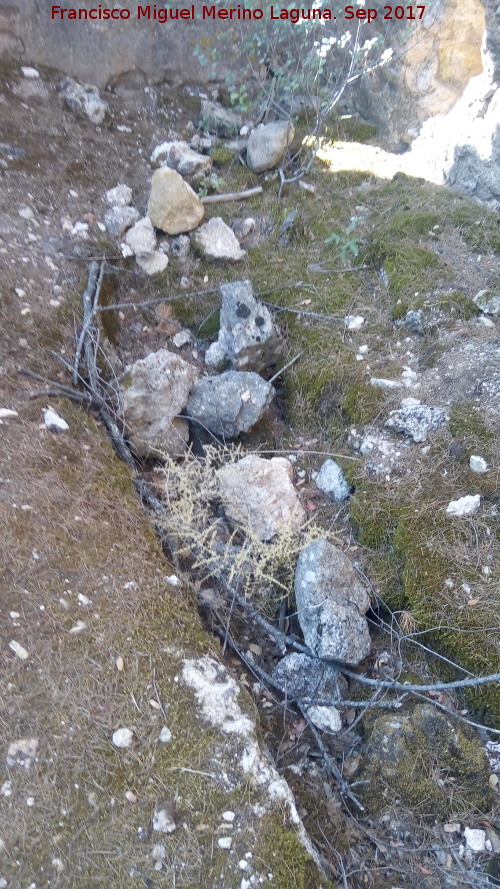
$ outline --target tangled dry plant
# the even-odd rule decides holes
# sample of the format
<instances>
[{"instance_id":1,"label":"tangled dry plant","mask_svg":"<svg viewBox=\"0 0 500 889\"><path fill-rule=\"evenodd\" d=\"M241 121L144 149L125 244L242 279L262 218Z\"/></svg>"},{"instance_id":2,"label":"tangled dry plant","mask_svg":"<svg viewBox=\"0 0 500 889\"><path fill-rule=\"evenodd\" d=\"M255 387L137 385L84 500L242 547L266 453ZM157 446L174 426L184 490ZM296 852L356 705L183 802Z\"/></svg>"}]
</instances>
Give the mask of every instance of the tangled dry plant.
<instances>
[{"instance_id":1,"label":"tangled dry plant","mask_svg":"<svg viewBox=\"0 0 500 889\"><path fill-rule=\"evenodd\" d=\"M271 541L262 541L249 527L230 529L222 513L217 472L220 467L235 463L245 455L241 446L217 446L208 445L203 458L188 457L181 464L166 454L164 466L158 470L164 481L164 496L168 505L162 523L169 536L177 542L178 555L189 559L192 569L199 572L203 580L222 574L228 584L239 589L245 597L253 599L264 612L271 610L293 589L293 574L300 550L314 540L325 537L325 530L315 526L310 519L300 531L285 525L280 534Z\"/></svg>"}]
</instances>

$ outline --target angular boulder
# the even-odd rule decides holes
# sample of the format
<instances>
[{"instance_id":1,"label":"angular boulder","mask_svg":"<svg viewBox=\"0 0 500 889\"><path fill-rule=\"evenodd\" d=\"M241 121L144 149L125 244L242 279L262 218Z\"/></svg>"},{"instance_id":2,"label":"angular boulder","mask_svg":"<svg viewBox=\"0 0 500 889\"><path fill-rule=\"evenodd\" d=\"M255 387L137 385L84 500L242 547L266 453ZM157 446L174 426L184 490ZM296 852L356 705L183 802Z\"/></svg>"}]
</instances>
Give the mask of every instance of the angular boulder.
<instances>
[{"instance_id":1,"label":"angular boulder","mask_svg":"<svg viewBox=\"0 0 500 889\"><path fill-rule=\"evenodd\" d=\"M193 150L185 141L177 140L179 141L164 142L157 146L152 153L150 160L152 166L156 168L166 166L177 171L183 177L199 179L210 173L212 163L210 158Z\"/></svg>"},{"instance_id":2,"label":"angular boulder","mask_svg":"<svg viewBox=\"0 0 500 889\"><path fill-rule=\"evenodd\" d=\"M218 376L211 376L200 378L191 391L186 408L187 413L217 435L227 438L234 438L243 432L247 431L261 419L273 399L275 392L271 384L255 373L248 372L228 371Z\"/></svg>"},{"instance_id":3,"label":"angular boulder","mask_svg":"<svg viewBox=\"0 0 500 889\"><path fill-rule=\"evenodd\" d=\"M128 438L138 454L145 457L161 457L164 452L176 457L185 453L188 439L188 428L186 420L177 417L184 409L188 400L189 392L199 375L197 368L165 349L161 349L127 367L121 382L123 408Z\"/></svg>"},{"instance_id":4,"label":"angular boulder","mask_svg":"<svg viewBox=\"0 0 500 889\"><path fill-rule=\"evenodd\" d=\"M210 366L216 367L227 361L236 370L249 370L261 373L268 367L274 364L282 357L284 350L283 341L267 307L254 297L251 282L244 280L222 285L220 289L221 297L220 326L218 340L208 348L204 361Z\"/></svg>"},{"instance_id":5,"label":"angular boulder","mask_svg":"<svg viewBox=\"0 0 500 889\"><path fill-rule=\"evenodd\" d=\"M335 502L341 502L349 497L351 490L351 486L346 480L340 466L332 459L325 460L318 473L315 480L316 486L332 500Z\"/></svg>"},{"instance_id":6,"label":"angular boulder","mask_svg":"<svg viewBox=\"0 0 500 889\"><path fill-rule=\"evenodd\" d=\"M176 171L166 167L161 167L153 174L147 212L152 224L157 228L171 235L175 235L192 230L198 226L204 217L204 206L189 184Z\"/></svg>"},{"instance_id":7,"label":"angular boulder","mask_svg":"<svg viewBox=\"0 0 500 889\"><path fill-rule=\"evenodd\" d=\"M278 457L267 460L254 455L248 455L236 463L225 466L217 472L220 495L227 513L233 524L247 528L261 540L269 540L290 528L299 530L307 516L292 482L292 467L288 460Z\"/></svg>"},{"instance_id":8,"label":"angular boulder","mask_svg":"<svg viewBox=\"0 0 500 889\"><path fill-rule=\"evenodd\" d=\"M385 423L385 426L408 436L416 443L422 442L426 441L428 434L435 431L444 426L447 420L447 415L445 410L438 407L417 403L413 404L405 405L399 409L391 412L389 418Z\"/></svg>"},{"instance_id":9,"label":"angular boulder","mask_svg":"<svg viewBox=\"0 0 500 889\"><path fill-rule=\"evenodd\" d=\"M238 239L230 227L219 217L214 217L197 229L191 236L191 242L196 251L205 259L211 261L226 261L235 262L240 261L247 255L241 248Z\"/></svg>"},{"instance_id":10,"label":"angular boulder","mask_svg":"<svg viewBox=\"0 0 500 889\"><path fill-rule=\"evenodd\" d=\"M307 715L318 728L334 732L340 731L342 724L340 714L335 704L330 702L339 701L346 690L346 682L334 667L323 662L309 657L302 653L294 652L284 656L273 669L271 674L273 681L277 684L287 700L291 701L299 699L302 705L307 708Z\"/></svg>"},{"instance_id":11,"label":"angular boulder","mask_svg":"<svg viewBox=\"0 0 500 889\"><path fill-rule=\"evenodd\" d=\"M202 100L201 109L198 123L200 127L208 133L212 133L222 138L230 138L238 134L241 126L241 117L234 112L226 109L217 103L207 100Z\"/></svg>"},{"instance_id":12,"label":"angular boulder","mask_svg":"<svg viewBox=\"0 0 500 889\"><path fill-rule=\"evenodd\" d=\"M299 555L295 576L295 594L298 618L306 644L317 657L332 659L355 666L364 659L370 650L370 637L365 612L369 609L370 601L367 591L360 581L350 561L343 551L325 540L318 540L305 547Z\"/></svg>"},{"instance_id":13,"label":"angular boulder","mask_svg":"<svg viewBox=\"0 0 500 889\"><path fill-rule=\"evenodd\" d=\"M288 121L277 121L260 126L253 130L249 138L247 148L247 164L256 173L265 171L279 165L284 155L286 150L293 140L295 133L293 124Z\"/></svg>"}]
</instances>

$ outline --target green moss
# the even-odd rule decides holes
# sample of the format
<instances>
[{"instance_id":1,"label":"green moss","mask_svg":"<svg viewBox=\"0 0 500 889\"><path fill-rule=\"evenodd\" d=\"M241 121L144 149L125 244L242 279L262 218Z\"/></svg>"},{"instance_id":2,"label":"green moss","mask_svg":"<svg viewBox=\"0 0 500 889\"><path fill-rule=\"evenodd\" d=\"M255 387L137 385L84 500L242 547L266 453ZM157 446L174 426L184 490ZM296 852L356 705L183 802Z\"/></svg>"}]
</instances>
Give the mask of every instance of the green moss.
<instances>
[{"instance_id":1,"label":"green moss","mask_svg":"<svg viewBox=\"0 0 500 889\"><path fill-rule=\"evenodd\" d=\"M210 154L211 159L216 167L222 167L230 165L235 157L235 152L221 144L217 144L213 149Z\"/></svg>"},{"instance_id":2,"label":"green moss","mask_svg":"<svg viewBox=\"0 0 500 889\"><path fill-rule=\"evenodd\" d=\"M374 420L380 413L387 399L387 394L381 389L363 382L357 382L347 388L347 390L342 401L342 409L346 416L350 424L355 425L368 423Z\"/></svg>"},{"instance_id":3,"label":"green moss","mask_svg":"<svg viewBox=\"0 0 500 889\"><path fill-rule=\"evenodd\" d=\"M262 826L262 835L265 839L263 845L259 850L259 857L264 862L267 870L273 874L272 885L278 889L326 889L334 889L333 884L320 876L317 866L297 837L296 833L288 829L275 817L267 817Z\"/></svg>"},{"instance_id":4,"label":"green moss","mask_svg":"<svg viewBox=\"0 0 500 889\"><path fill-rule=\"evenodd\" d=\"M407 299L411 305L416 290L426 290L435 285L436 281L435 269L439 269L444 272L444 268L438 256L430 250L416 246L397 248L379 240L376 248L388 278L390 292L394 299Z\"/></svg>"},{"instance_id":5,"label":"green moss","mask_svg":"<svg viewBox=\"0 0 500 889\"><path fill-rule=\"evenodd\" d=\"M453 316L465 321L469 320L481 314L480 308L465 294L459 291L452 291L445 294L440 298L439 307Z\"/></svg>"},{"instance_id":6,"label":"green moss","mask_svg":"<svg viewBox=\"0 0 500 889\"><path fill-rule=\"evenodd\" d=\"M396 800L411 810L414 815L426 816L433 820L437 817L449 818L473 807L483 811L491 804L492 796L488 786L488 762L479 740L456 722L451 721L429 704L418 705L410 714L378 717L373 723L364 753L364 763L360 778L370 783L360 786L360 797L370 813L378 812Z\"/></svg>"}]
</instances>

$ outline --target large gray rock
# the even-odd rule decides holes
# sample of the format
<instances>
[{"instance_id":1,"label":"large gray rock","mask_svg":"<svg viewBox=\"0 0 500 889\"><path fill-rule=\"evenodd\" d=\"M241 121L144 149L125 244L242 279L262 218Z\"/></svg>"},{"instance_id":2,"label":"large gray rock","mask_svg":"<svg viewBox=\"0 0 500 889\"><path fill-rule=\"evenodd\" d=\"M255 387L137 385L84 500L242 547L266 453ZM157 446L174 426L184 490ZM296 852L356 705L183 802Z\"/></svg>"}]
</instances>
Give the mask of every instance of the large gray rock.
<instances>
[{"instance_id":1,"label":"large gray rock","mask_svg":"<svg viewBox=\"0 0 500 889\"><path fill-rule=\"evenodd\" d=\"M241 261L246 255L245 251L241 249L238 239L230 227L219 217L214 217L195 231L191 236L191 242L198 253L205 259L211 261L230 261L234 262Z\"/></svg>"},{"instance_id":2,"label":"large gray rock","mask_svg":"<svg viewBox=\"0 0 500 889\"><path fill-rule=\"evenodd\" d=\"M259 421L269 406L275 394L273 386L255 373L249 372L228 371L218 376L202 377L194 386L190 394L186 409L190 416L199 421L215 434L227 438L233 438L247 431Z\"/></svg>"},{"instance_id":3,"label":"large gray rock","mask_svg":"<svg viewBox=\"0 0 500 889\"><path fill-rule=\"evenodd\" d=\"M339 701L345 692L346 683L334 667L323 662L309 657L304 654L295 652L285 655L273 669L271 675L273 680L280 688L286 699L291 701L300 699L301 704L307 708L307 714L314 724L322 730L337 732L341 729L342 724L340 714L336 706L330 701Z\"/></svg>"},{"instance_id":4,"label":"large gray rock","mask_svg":"<svg viewBox=\"0 0 500 889\"><path fill-rule=\"evenodd\" d=\"M161 349L127 367L121 383L123 409L128 436L137 453L142 456L159 457L166 453L175 456L182 455L186 449L188 438L187 421L176 416L183 411L187 403L189 392L199 375L197 368L165 349Z\"/></svg>"},{"instance_id":5,"label":"large gray rock","mask_svg":"<svg viewBox=\"0 0 500 889\"><path fill-rule=\"evenodd\" d=\"M212 164L210 158L193 150L185 141L176 141L164 142L157 146L152 153L150 160L153 167L157 168L162 166L166 166L177 171L183 177L199 179L210 173Z\"/></svg>"},{"instance_id":6,"label":"large gray rock","mask_svg":"<svg viewBox=\"0 0 500 889\"><path fill-rule=\"evenodd\" d=\"M221 297L220 327L218 340L210 346L204 359L208 365L216 367L227 361L236 369L263 372L265 368L277 362L283 354L283 341L268 309L254 297L251 282L247 280L222 285L220 289Z\"/></svg>"},{"instance_id":7,"label":"large gray rock","mask_svg":"<svg viewBox=\"0 0 500 889\"><path fill-rule=\"evenodd\" d=\"M332 500L336 502L340 502L348 498L350 494L351 488L350 484L346 481L341 467L332 459L326 459L323 464L315 479L316 486Z\"/></svg>"},{"instance_id":8,"label":"large gray rock","mask_svg":"<svg viewBox=\"0 0 500 889\"><path fill-rule=\"evenodd\" d=\"M337 547L324 540L317 540L303 549L298 560L295 577L295 593L298 618L306 644L314 655L354 665L360 663L370 650L370 638L365 614L370 604L369 596L359 579L348 557Z\"/></svg>"},{"instance_id":9,"label":"large gray rock","mask_svg":"<svg viewBox=\"0 0 500 889\"><path fill-rule=\"evenodd\" d=\"M292 467L288 460L278 457L267 460L255 455L248 455L236 463L228 465L218 470L218 480L221 497L228 515L234 524L248 529L262 540L268 540L290 529L299 529L307 517L292 482Z\"/></svg>"},{"instance_id":10,"label":"large gray rock","mask_svg":"<svg viewBox=\"0 0 500 889\"><path fill-rule=\"evenodd\" d=\"M66 107L78 116L86 118L95 125L100 125L103 121L108 110L108 104L100 98L97 88L89 84L79 84L71 78L67 77L60 83L59 87L61 96Z\"/></svg>"},{"instance_id":11,"label":"large gray rock","mask_svg":"<svg viewBox=\"0 0 500 889\"><path fill-rule=\"evenodd\" d=\"M293 124L288 121L277 121L255 128L248 139L247 154L247 165L255 172L262 172L279 165L286 150L293 140L295 133Z\"/></svg>"},{"instance_id":12,"label":"large gray rock","mask_svg":"<svg viewBox=\"0 0 500 889\"><path fill-rule=\"evenodd\" d=\"M175 171L167 167L162 167L153 174L147 212L150 219L154 226L171 235L175 235L192 230L198 226L204 217L204 206L189 184Z\"/></svg>"},{"instance_id":13,"label":"large gray rock","mask_svg":"<svg viewBox=\"0 0 500 889\"><path fill-rule=\"evenodd\" d=\"M406 405L399 409L391 412L389 418L385 423L385 426L408 436L415 442L425 442L428 434L435 431L444 426L447 420L447 415L445 409L418 403Z\"/></svg>"},{"instance_id":14,"label":"large gray rock","mask_svg":"<svg viewBox=\"0 0 500 889\"><path fill-rule=\"evenodd\" d=\"M212 133L222 138L230 138L238 134L241 126L241 117L237 114L224 108L217 103L206 100L202 100L201 109L198 123L201 128L207 132Z\"/></svg>"}]
</instances>

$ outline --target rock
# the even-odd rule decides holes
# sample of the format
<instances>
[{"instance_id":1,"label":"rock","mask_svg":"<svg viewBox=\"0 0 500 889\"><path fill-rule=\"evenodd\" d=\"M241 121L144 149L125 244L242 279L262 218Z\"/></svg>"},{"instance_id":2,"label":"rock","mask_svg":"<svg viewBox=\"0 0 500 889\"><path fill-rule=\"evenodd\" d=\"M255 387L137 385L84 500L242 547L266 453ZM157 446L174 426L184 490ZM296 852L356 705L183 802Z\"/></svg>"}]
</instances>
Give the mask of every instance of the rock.
<instances>
[{"instance_id":1,"label":"rock","mask_svg":"<svg viewBox=\"0 0 500 889\"><path fill-rule=\"evenodd\" d=\"M273 681L278 684L282 692L289 701L300 699L303 706L307 706L307 713L316 726L322 730L327 730L337 732L341 729L341 717L335 705L315 704L320 701L337 700L341 698L346 683L334 667L301 653L291 653L282 658L274 668L271 674Z\"/></svg>"},{"instance_id":2,"label":"rock","mask_svg":"<svg viewBox=\"0 0 500 889\"><path fill-rule=\"evenodd\" d=\"M231 228L219 217L214 217L204 224L191 235L191 244L204 259L211 261L230 261L234 262L241 261L246 254L241 248L239 242Z\"/></svg>"},{"instance_id":3,"label":"rock","mask_svg":"<svg viewBox=\"0 0 500 889\"><path fill-rule=\"evenodd\" d=\"M354 665L360 663L370 650L370 639L367 621L364 615L370 604L369 596L359 579L348 557L337 547L324 540L317 540L303 549L298 560L295 577L295 593L298 618L304 637L305 643L316 656Z\"/></svg>"},{"instance_id":4,"label":"rock","mask_svg":"<svg viewBox=\"0 0 500 889\"><path fill-rule=\"evenodd\" d=\"M35 760L39 744L39 739L35 737L27 737L18 739L10 743L8 748L6 762L9 767L19 766L25 769L29 769L32 762Z\"/></svg>"},{"instance_id":5,"label":"rock","mask_svg":"<svg viewBox=\"0 0 500 889\"><path fill-rule=\"evenodd\" d=\"M237 135L241 126L241 117L237 114L224 108L217 103L206 100L202 100L199 121L199 126L207 132L212 133L222 138L230 138Z\"/></svg>"},{"instance_id":6,"label":"rock","mask_svg":"<svg viewBox=\"0 0 500 889\"><path fill-rule=\"evenodd\" d=\"M470 515L474 513L479 509L481 498L479 494L474 495L467 495L454 501L451 501L446 508L446 514L451 517L458 517Z\"/></svg>"},{"instance_id":7,"label":"rock","mask_svg":"<svg viewBox=\"0 0 500 889\"><path fill-rule=\"evenodd\" d=\"M349 497L351 490L351 486L346 480L340 466L333 459L326 459L323 464L315 479L315 483L319 490L323 491L330 499L336 502L340 502Z\"/></svg>"},{"instance_id":8,"label":"rock","mask_svg":"<svg viewBox=\"0 0 500 889\"><path fill-rule=\"evenodd\" d=\"M247 147L247 164L254 172L258 173L279 166L286 150L293 140L295 133L294 125L289 121L275 121L258 127L251 132Z\"/></svg>"},{"instance_id":9,"label":"rock","mask_svg":"<svg viewBox=\"0 0 500 889\"><path fill-rule=\"evenodd\" d=\"M179 259L186 259L189 254L191 245L190 238L186 235L181 235L175 237L171 243L171 251L173 256Z\"/></svg>"},{"instance_id":10,"label":"rock","mask_svg":"<svg viewBox=\"0 0 500 889\"><path fill-rule=\"evenodd\" d=\"M129 748L132 746L134 733L130 728L123 727L116 730L113 734L112 738L112 742L115 747L122 748Z\"/></svg>"},{"instance_id":11,"label":"rock","mask_svg":"<svg viewBox=\"0 0 500 889\"><path fill-rule=\"evenodd\" d=\"M126 243L135 255L146 254L151 254L155 251L156 245L156 236L153 226L149 217L144 217L135 223L127 232L124 239Z\"/></svg>"},{"instance_id":12,"label":"rock","mask_svg":"<svg viewBox=\"0 0 500 889\"><path fill-rule=\"evenodd\" d=\"M190 416L199 421L215 434L227 438L234 438L243 432L247 431L261 419L273 399L275 392L272 385L255 373L249 372L227 371L219 376L202 377L192 388L186 408Z\"/></svg>"},{"instance_id":13,"label":"rock","mask_svg":"<svg viewBox=\"0 0 500 889\"><path fill-rule=\"evenodd\" d=\"M400 804L416 814L432 813L433 818L446 817L459 806L462 811L468 806L483 812L487 809L491 795L488 785L489 767L487 756L478 738L429 704L418 704L410 714L399 715L387 714L375 719L368 731L367 738L362 748L360 780L368 780L368 785L360 785L360 797L369 812L375 812L387 805L387 799L398 798ZM436 781L436 774L442 775L442 780ZM448 775L452 780L449 784Z\"/></svg>"},{"instance_id":14,"label":"rock","mask_svg":"<svg viewBox=\"0 0 500 889\"><path fill-rule=\"evenodd\" d=\"M69 424L53 410L49 408L42 410L44 417L44 422L47 429L52 432L57 433L61 433L69 429Z\"/></svg>"},{"instance_id":15,"label":"rock","mask_svg":"<svg viewBox=\"0 0 500 889\"><path fill-rule=\"evenodd\" d=\"M124 207L131 204L132 196L132 189L125 184L119 183L118 185L108 190L105 195L106 202L112 207Z\"/></svg>"},{"instance_id":16,"label":"rock","mask_svg":"<svg viewBox=\"0 0 500 889\"><path fill-rule=\"evenodd\" d=\"M228 836L229 837L221 837L217 840L217 844L221 849L230 850L232 845L233 840L232 837Z\"/></svg>"},{"instance_id":17,"label":"rock","mask_svg":"<svg viewBox=\"0 0 500 889\"><path fill-rule=\"evenodd\" d=\"M172 338L173 345L177 348L181 348L186 345L190 342L192 337L190 332L186 330L181 330L176 333Z\"/></svg>"},{"instance_id":18,"label":"rock","mask_svg":"<svg viewBox=\"0 0 500 889\"><path fill-rule=\"evenodd\" d=\"M209 157L192 150L186 142L182 141L173 141L171 142L164 142L156 147L152 153L150 160L152 166L156 168L166 166L177 171L183 177L199 179L210 173L212 164Z\"/></svg>"},{"instance_id":19,"label":"rock","mask_svg":"<svg viewBox=\"0 0 500 889\"><path fill-rule=\"evenodd\" d=\"M423 314L421 310L408 310L403 320L402 324L410 333L420 336L424 334Z\"/></svg>"},{"instance_id":20,"label":"rock","mask_svg":"<svg viewBox=\"0 0 500 889\"><path fill-rule=\"evenodd\" d=\"M207 351L205 358L207 364L215 367L227 360L234 369L262 372L269 366L277 362L283 353L283 342L268 309L254 298L250 281L239 281L223 285L220 289L221 295L220 328L217 342L212 344Z\"/></svg>"},{"instance_id":21,"label":"rock","mask_svg":"<svg viewBox=\"0 0 500 889\"><path fill-rule=\"evenodd\" d=\"M154 808L152 823L153 830L157 832L168 833L172 833L176 830L175 813L173 806L170 803L166 802Z\"/></svg>"},{"instance_id":22,"label":"rock","mask_svg":"<svg viewBox=\"0 0 500 889\"><path fill-rule=\"evenodd\" d=\"M104 224L108 232L112 235L120 238L126 230L136 223L140 216L139 211L134 207L117 205L110 208L104 215Z\"/></svg>"},{"instance_id":23,"label":"rock","mask_svg":"<svg viewBox=\"0 0 500 889\"><path fill-rule=\"evenodd\" d=\"M270 540L277 535L290 529L299 529L307 517L292 482L292 467L288 460L278 457L267 460L254 455L248 455L235 463L224 467L217 471L220 494L227 513L233 523L246 527L261 540Z\"/></svg>"},{"instance_id":24,"label":"rock","mask_svg":"<svg viewBox=\"0 0 500 889\"><path fill-rule=\"evenodd\" d=\"M182 178L177 172L167 167L162 167L153 174L147 212L150 219L154 226L171 235L175 235L192 230L198 226L204 217L204 206L191 187Z\"/></svg>"},{"instance_id":25,"label":"rock","mask_svg":"<svg viewBox=\"0 0 500 889\"><path fill-rule=\"evenodd\" d=\"M475 455L471 455L469 460L469 464L470 468L473 472L480 473L485 473L489 471L489 467L486 461L483 457Z\"/></svg>"},{"instance_id":26,"label":"rock","mask_svg":"<svg viewBox=\"0 0 500 889\"><path fill-rule=\"evenodd\" d=\"M169 259L161 250L156 250L150 254L140 254L136 256L136 261L140 268L149 275L152 275L160 273L164 271L168 265Z\"/></svg>"},{"instance_id":27,"label":"rock","mask_svg":"<svg viewBox=\"0 0 500 889\"><path fill-rule=\"evenodd\" d=\"M37 69L32 67L26 66L22 66L21 71L24 77L28 79L39 79L40 75Z\"/></svg>"},{"instance_id":28,"label":"rock","mask_svg":"<svg viewBox=\"0 0 500 889\"><path fill-rule=\"evenodd\" d=\"M479 829L472 829L468 827L465 827L464 832L464 839L468 848L475 852L482 852L486 851L486 831Z\"/></svg>"},{"instance_id":29,"label":"rock","mask_svg":"<svg viewBox=\"0 0 500 889\"><path fill-rule=\"evenodd\" d=\"M344 320L347 330L356 330L360 329L365 322L365 318L363 316L355 315L347 315Z\"/></svg>"},{"instance_id":30,"label":"rock","mask_svg":"<svg viewBox=\"0 0 500 889\"><path fill-rule=\"evenodd\" d=\"M428 434L435 431L445 425L447 418L446 412L444 409L432 406L427 406L419 403L406 405L400 409L391 412L388 420L385 422L385 426L399 432L403 433L413 439L414 442L425 442Z\"/></svg>"},{"instance_id":31,"label":"rock","mask_svg":"<svg viewBox=\"0 0 500 889\"><path fill-rule=\"evenodd\" d=\"M66 107L78 116L83 117L87 117L90 122L97 126L102 123L108 110L108 104L100 98L99 93L96 87L88 84L80 84L71 78L66 76L59 85L61 96Z\"/></svg>"},{"instance_id":32,"label":"rock","mask_svg":"<svg viewBox=\"0 0 500 889\"><path fill-rule=\"evenodd\" d=\"M215 141L211 136L207 135L201 135L197 133L191 138L189 143L189 147L198 153L205 154L209 153Z\"/></svg>"},{"instance_id":33,"label":"rock","mask_svg":"<svg viewBox=\"0 0 500 889\"><path fill-rule=\"evenodd\" d=\"M480 290L473 299L473 301L481 310L485 314L495 316L500 315L500 294L494 294L487 290Z\"/></svg>"},{"instance_id":34,"label":"rock","mask_svg":"<svg viewBox=\"0 0 500 889\"><path fill-rule=\"evenodd\" d=\"M188 439L188 428L186 420L175 418L185 408L190 390L199 375L198 370L179 356L161 348L126 368L125 374L121 381L124 415L129 438L136 452L142 456L152 456L159 457L166 452L174 456L182 455L185 451Z\"/></svg>"},{"instance_id":35,"label":"rock","mask_svg":"<svg viewBox=\"0 0 500 889\"><path fill-rule=\"evenodd\" d=\"M235 217L231 223L231 227L238 240L241 240L247 237L256 229L256 220L252 217L243 218Z\"/></svg>"}]
</instances>

